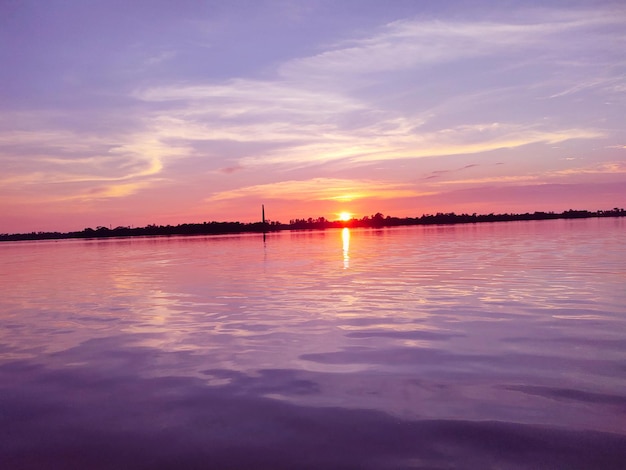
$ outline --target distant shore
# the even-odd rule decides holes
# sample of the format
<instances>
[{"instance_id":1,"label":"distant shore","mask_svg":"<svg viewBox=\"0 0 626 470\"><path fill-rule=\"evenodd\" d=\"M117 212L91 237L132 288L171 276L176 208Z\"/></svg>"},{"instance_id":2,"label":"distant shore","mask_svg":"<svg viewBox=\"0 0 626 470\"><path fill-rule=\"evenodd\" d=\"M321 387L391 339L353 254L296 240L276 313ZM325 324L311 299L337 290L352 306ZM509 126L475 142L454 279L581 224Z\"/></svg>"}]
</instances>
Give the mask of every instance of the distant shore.
<instances>
[{"instance_id":1,"label":"distant shore","mask_svg":"<svg viewBox=\"0 0 626 470\"><path fill-rule=\"evenodd\" d=\"M237 222L215 222L191 223L175 225L148 225L144 227L119 226L115 228L102 226L74 232L39 232L8 234L0 234L0 241L44 240L51 239L78 239L147 236L198 235L214 235L244 233L262 233L286 230L322 230L332 228L355 228L359 227L370 228L416 225L443 225L494 222L561 219L572 219L610 217L626 217L626 211L622 207L608 210L590 211L586 210L568 210L560 213L548 212L489 214L464 214L447 213L425 214L420 217L408 217L402 218L384 215L380 213L358 219L354 218L347 221L338 220L330 221L323 217L303 219L294 219L287 223L272 221L247 223Z\"/></svg>"}]
</instances>

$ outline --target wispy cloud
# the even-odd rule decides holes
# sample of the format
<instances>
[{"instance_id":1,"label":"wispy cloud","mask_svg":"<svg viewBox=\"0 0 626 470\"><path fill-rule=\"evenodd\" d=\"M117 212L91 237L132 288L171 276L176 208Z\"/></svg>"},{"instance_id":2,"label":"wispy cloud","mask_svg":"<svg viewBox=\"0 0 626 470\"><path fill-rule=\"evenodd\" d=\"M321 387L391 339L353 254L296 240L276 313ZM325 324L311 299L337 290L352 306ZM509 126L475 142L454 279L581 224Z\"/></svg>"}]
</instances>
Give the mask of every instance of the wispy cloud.
<instances>
[{"instance_id":1,"label":"wispy cloud","mask_svg":"<svg viewBox=\"0 0 626 470\"><path fill-rule=\"evenodd\" d=\"M316 55L290 60L277 67L277 76L261 80L238 78L211 84L177 84L137 89L133 96L143 102L158 104L162 110L151 113L150 124L159 138L193 142L229 141L272 144L242 157L237 164L245 167L278 164L300 167L335 161L358 163L448 155L473 154L537 143L552 144L574 139L593 139L605 135L600 129L552 124L548 127L536 125L534 119L482 124L464 110L465 124L426 130L424 126L432 117L433 112L453 114L458 101L467 100L467 95L481 96L476 90L465 91L452 99L445 110L439 105L411 111L402 105L393 109L373 95L361 92L362 78L370 84L389 79L389 73L395 70L409 70L433 64L497 54L506 56L509 50L549 44L549 38L559 34L571 34L599 25L616 23L615 18L603 12L575 11L556 17L547 10L516 21L471 22L411 19L392 22L376 30L369 36L342 42ZM515 96L516 88L508 88L503 103ZM602 81L593 81L580 87L599 85ZM559 94L575 93L576 89L572 88Z\"/></svg>"},{"instance_id":2,"label":"wispy cloud","mask_svg":"<svg viewBox=\"0 0 626 470\"><path fill-rule=\"evenodd\" d=\"M576 84L566 89L548 96L551 98L557 98L581 92L581 91L602 88L607 89L612 91L614 88L624 82L625 78L623 77L612 77L610 78L594 78L585 82Z\"/></svg>"},{"instance_id":3,"label":"wispy cloud","mask_svg":"<svg viewBox=\"0 0 626 470\"><path fill-rule=\"evenodd\" d=\"M408 69L453 61L462 58L466 59L514 51L519 54L521 48L541 46L544 54L546 46L554 48L563 46L561 41L550 44L549 38L600 25L620 24L620 18L603 11L571 11L556 18L549 9L540 14L529 15L517 21L448 21L415 19L401 20L385 25L370 36L337 44L334 48L311 57L296 59L283 65L280 70L282 75L292 78L315 80L323 78L335 79L344 76L364 76L370 73Z\"/></svg>"},{"instance_id":4,"label":"wispy cloud","mask_svg":"<svg viewBox=\"0 0 626 470\"><path fill-rule=\"evenodd\" d=\"M162 173L166 162L189 154L189 148L166 141L159 133L160 126L147 127L137 118L137 129L125 129L119 132L100 133L60 127L58 122L63 120L62 113L32 112L25 118L16 112L15 121L24 123L21 129L11 129L16 126L5 123L4 129L0 128L0 159L5 162L5 168L0 177L0 183L7 185L26 185L88 183L108 183L119 182L121 186L141 188L150 186L146 181ZM106 193L119 197L129 194L128 190L110 190Z\"/></svg>"},{"instance_id":5,"label":"wispy cloud","mask_svg":"<svg viewBox=\"0 0 626 470\"><path fill-rule=\"evenodd\" d=\"M441 176L459 172L467 169L480 166L476 164L469 164L459 168L450 169L446 170L435 170L425 177L423 178L426 180L430 180L440 178Z\"/></svg>"},{"instance_id":6,"label":"wispy cloud","mask_svg":"<svg viewBox=\"0 0 626 470\"><path fill-rule=\"evenodd\" d=\"M525 183L532 183L543 184L544 181L539 175L504 175L502 176L493 176L476 178L466 179L456 179L437 182L437 185L481 185L498 183L496 184Z\"/></svg>"},{"instance_id":7,"label":"wispy cloud","mask_svg":"<svg viewBox=\"0 0 626 470\"><path fill-rule=\"evenodd\" d=\"M535 172L523 175L502 175L472 178L466 179L451 179L443 181L437 181L433 187L450 185L465 186L492 184L502 185L513 184L536 184L557 183L561 181L565 178L588 175L621 175L626 174L626 162L616 161L558 170L548 170L541 172Z\"/></svg>"},{"instance_id":8,"label":"wispy cloud","mask_svg":"<svg viewBox=\"0 0 626 470\"><path fill-rule=\"evenodd\" d=\"M136 95L142 99L159 102L168 102L168 108L150 119L150 126L161 141L198 142L222 141L268 143L271 147L242 157L239 164L246 167L264 165L284 164L304 166L346 159L353 163L447 155L470 154L542 142L551 144L573 139L587 139L601 137L603 132L595 129L566 128L540 129L536 124L486 123L468 124L426 132L421 129L427 118L423 115L405 115L400 111L393 112L375 108L372 104L332 93L294 91L293 85L245 81L235 81L225 85L144 90Z\"/></svg>"},{"instance_id":9,"label":"wispy cloud","mask_svg":"<svg viewBox=\"0 0 626 470\"><path fill-rule=\"evenodd\" d=\"M208 85L174 85L141 89L134 92L134 96L141 100L151 102L179 102L182 106L177 109L186 117L192 118L196 116L227 118L245 115L266 117L278 112L296 116L310 116L319 117L320 114L332 114L358 110L363 108L362 104L346 96L326 90L317 90L305 88L293 83L282 81L266 81L246 79L232 79L223 83Z\"/></svg>"},{"instance_id":10,"label":"wispy cloud","mask_svg":"<svg viewBox=\"0 0 626 470\"><path fill-rule=\"evenodd\" d=\"M576 139L590 139L602 137L603 133L599 130L565 129L552 131L538 129L534 126L498 126L497 131L492 125L480 126L461 126L454 128L440 130L436 132L398 135L392 132L376 134L364 129L347 133L337 133L318 142L313 142L274 151L270 154L246 158L242 161L246 166L267 163L287 163L296 164L303 161L309 164L347 159L353 163L408 159L437 156L474 154L496 150L514 148L535 143L547 143L551 144ZM492 132L483 132L488 127Z\"/></svg>"},{"instance_id":11,"label":"wispy cloud","mask_svg":"<svg viewBox=\"0 0 626 470\"><path fill-rule=\"evenodd\" d=\"M604 162L590 166L572 168L556 171L552 174L565 176L578 175L588 175L611 174L626 174L626 161L613 161L611 162Z\"/></svg>"},{"instance_id":12,"label":"wispy cloud","mask_svg":"<svg viewBox=\"0 0 626 470\"><path fill-rule=\"evenodd\" d=\"M376 198L383 199L416 196L428 194L419 191L407 184L368 180L357 180L326 178L315 178L308 180L295 180L283 181L276 183L250 186L218 193L207 199L207 201L216 201L249 197L262 197L268 199L287 199L308 201L315 200L321 201L326 200L348 201L365 198Z\"/></svg>"}]
</instances>

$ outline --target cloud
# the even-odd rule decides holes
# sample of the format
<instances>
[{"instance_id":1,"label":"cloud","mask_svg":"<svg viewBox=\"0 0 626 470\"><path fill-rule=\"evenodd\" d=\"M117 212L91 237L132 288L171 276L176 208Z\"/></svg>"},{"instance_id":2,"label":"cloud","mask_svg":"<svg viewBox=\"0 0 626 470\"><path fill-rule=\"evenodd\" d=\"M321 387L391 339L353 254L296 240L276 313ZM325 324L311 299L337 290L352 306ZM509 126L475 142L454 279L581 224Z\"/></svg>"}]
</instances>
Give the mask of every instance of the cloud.
<instances>
[{"instance_id":1,"label":"cloud","mask_svg":"<svg viewBox=\"0 0 626 470\"><path fill-rule=\"evenodd\" d=\"M0 128L0 159L6 167L0 177L0 183L7 185L32 185L117 182L127 182L130 187L148 187L149 183L135 184L140 181L150 179L162 173L166 162L189 154L189 147L165 141L160 134L160 128L149 121L144 122L135 118L135 128L111 132L82 131L74 128L64 128L59 122L63 122L63 112L45 112L14 113L15 123L20 123L22 128L3 119ZM109 194L128 195L128 191L112 190Z\"/></svg>"},{"instance_id":2,"label":"cloud","mask_svg":"<svg viewBox=\"0 0 626 470\"><path fill-rule=\"evenodd\" d=\"M231 79L222 83L205 85L174 85L148 88L136 90L133 94L135 98L148 102L179 102L179 109L183 111L181 117L191 118L202 116L206 117L210 116L229 119L240 116L255 116L268 117L278 112L296 116L318 116L360 110L364 105L347 96L326 90L315 90L285 81L267 81L247 79Z\"/></svg>"},{"instance_id":3,"label":"cloud","mask_svg":"<svg viewBox=\"0 0 626 470\"><path fill-rule=\"evenodd\" d=\"M571 168L559 170L551 170L522 175L502 175L481 177L477 178L440 181L436 182L436 186L455 185L475 185L496 184L500 185L515 184L545 184L549 182L554 182L561 181L565 178L569 178L582 175L617 175L626 174L626 162L617 161L613 162L607 162L581 167Z\"/></svg>"},{"instance_id":4,"label":"cloud","mask_svg":"<svg viewBox=\"0 0 626 470\"><path fill-rule=\"evenodd\" d=\"M71 199L77 199L83 201L112 198L117 198L129 196L138 192L141 190L151 186L154 181L139 181L141 182L121 183L93 187L83 193L72 196Z\"/></svg>"},{"instance_id":5,"label":"cloud","mask_svg":"<svg viewBox=\"0 0 626 470\"><path fill-rule=\"evenodd\" d=\"M149 118L150 126L161 141L177 141L192 147L194 142L228 141L270 144L267 148L242 155L238 165L247 167L281 164L299 167L344 160L354 163L461 154L471 154L500 149L517 147L533 143L555 143L573 139L589 139L604 136L600 130L572 128L541 129L536 125L497 123L482 123L468 124L426 132L420 130L428 118L423 115L406 115L401 111L379 110L369 103L333 93L294 88L294 84L258 82L247 80L235 80L221 85L170 87L144 90L136 93L138 98L152 102L168 103L167 109Z\"/></svg>"},{"instance_id":6,"label":"cloud","mask_svg":"<svg viewBox=\"0 0 626 470\"><path fill-rule=\"evenodd\" d=\"M626 173L626 162L622 161L608 161L610 162L605 162L591 166L574 168L556 171L552 174L557 175L567 176L576 175L581 175L618 174L622 174Z\"/></svg>"},{"instance_id":7,"label":"cloud","mask_svg":"<svg viewBox=\"0 0 626 470\"><path fill-rule=\"evenodd\" d=\"M467 169L479 166L478 164L469 164L462 167L454 169L444 170L436 170L431 172L428 176L424 177L424 179L428 180L440 178L441 176L452 173L456 173L461 171Z\"/></svg>"},{"instance_id":8,"label":"cloud","mask_svg":"<svg viewBox=\"0 0 626 470\"><path fill-rule=\"evenodd\" d=\"M159 53L151 56L147 58L143 62L145 66L153 66L161 64L172 59L176 57L177 53L173 51L163 51Z\"/></svg>"},{"instance_id":9,"label":"cloud","mask_svg":"<svg viewBox=\"0 0 626 470\"><path fill-rule=\"evenodd\" d=\"M425 195L429 193L416 191L411 185L400 183L395 183L367 180L357 180L326 178L315 178L308 180L291 180L268 184L250 186L218 193L207 199L207 201L218 201L232 199L252 197L263 197L267 199L284 199L308 201L315 200L321 201L326 200L349 201L358 199L371 198L387 199Z\"/></svg>"},{"instance_id":10,"label":"cloud","mask_svg":"<svg viewBox=\"0 0 626 470\"><path fill-rule=\"evenodd\" d=\"M588 11L582 10L563 13L560 9L558 17L550 10L518 12L522 19L514 21L452 21L409 19L392 22L376 30L371 36L339 43L332 49L310 57L295 59L283 65L280 69L282 77L315 80L326 78L333 80L346 75L363 77L367 74L412 69L418 67L427 67L460 59L476 58L513 51L518 54L528 47L539 47L544 55L547 49L563 48L563 42L549 40L563 34L573 34L581 30L609 24L620 25L620 17L602 10Z\"/></svg>"},{"instance_id":11,"label":"cloud","mask_svg":"<svg viewBox=\"0 0 626 470\"><path fill-rule=\"evenodd\" d=\"M187 83L137 89L132 95L143 102L156 105L156 110L146 120L159 138L179 141L193 147L195 142L204 142L207 149L212 141L246 142L266 145L240 156L237 165L248 167L268 165L283 165L298 168L332 162L366 163L376 161L409 159L433 156L472 154L539 143L552 144L574 139L594 139L606 135L602 130L569 124L536 124L537 116L533 114L521 119L508 112L507 120L483 123L475 116L476 110L492 106L484 100L493 99L494 89L480 91L480 87L457 90L454 96L442 96L431 106L412 109L400 101L393 106L388 98L393 93L387 85L382 97L362 85L361 78L371 84L389 82L395 70L414 70L424 66L489 55L498 55L500 61L511 62L508 51L537 46L544 53L546 47L556 53L558 48L549 45L549 39L560 34L573 35L597 26L616 23L615 18L605 12L572 11L557 16L549 9L522 14L522 21L442 21L413 19L396 21L374 30L370 36L342 42L316 55L290 60L277 67L275 76L264 79L236 78L213 83ZM516 110L527 104L516 101L518 86L496 88L498 107L512 106ZM403 84L402 93L420 96L419 84ZM457 126L436 126L434 117L441 122L447 119L461 121ZM591 78L589 87L601 82ZM213 158L220 155L208 151Z\"/></svg>"},{"instance_id":12,"label":"cloud","mask_svg":"<svg viewBox=\"0 0 626 470\"><path fill-rule=\"evenodd\" d=\"M566 89L548 96L552 99L578 93L585 90L600 88L611 90L621 81L623 81L622 77L614 77L610 78L594 78L585 82L576 84Z\"/></svg>"},{"instance_id":13,"label":"cloud","mask_svg":"<svg viewBox=\"0 0 626 470\"><path fill-rule=\"evenodd\" d=\"M493 176L459 180L450 180L437 182L437 185L480 185L496 183L502 184L521 183L531 183L535 182L538 184L542 184L545 182L537 175L505 175L501 176Z\"/></svg>"},{"instance_id":14,"label":"cloud","mask_svg":"<svg viewBox=\"0 0 626 470\"><path fill-rule=\"evenodd\" d=\"M222 168L218 170L222 173L229 174L231 174L244 169L244 167L240 165L234 165L234 166Z\"/></svg>"},{"instance_id":15,"label":"cloud","mask_svg":"<svg viewBox=\"0 0 626 470\"><path fill-rule=\"evenodd\" d=\"M296 147L317 141L345 141L341 122L354 114L360 114L360 119L369 112L367 105L349 97L331 92L310 90L287 83L247 80L233 80L213 85L151 88L135 92L135 96L143 101L162 104L164 108L146 117L146 124L161 141L196 142L208 143L222 141L257 143L272 148ZM272 164L270 156L263 153L262 160ZM259 156L259 149L249 152Z\"/></svg>"},{"instance_id":16,"label":"cloud","mask_svg":"<svg viewBox=\"0 0 626 470\"><path fill-rule=\"evenodd\" d=\"M399 134L392 131L376 133L370 128L355 130L349 133L337 133L320 140L277 150L267 154L243 159L243 164L250 166L270 163L311 164L346 159L353 163L361 163L388 160L412 159L425 157L474 154L501 149L514 148L536 143L547 143L551 144L576 139L592 139L604 136L602 131L580 129L542 130L533 126L511 125L484 125L468 126L464 125L432 132L419 132Z\"/></svg>"}]
</instances>

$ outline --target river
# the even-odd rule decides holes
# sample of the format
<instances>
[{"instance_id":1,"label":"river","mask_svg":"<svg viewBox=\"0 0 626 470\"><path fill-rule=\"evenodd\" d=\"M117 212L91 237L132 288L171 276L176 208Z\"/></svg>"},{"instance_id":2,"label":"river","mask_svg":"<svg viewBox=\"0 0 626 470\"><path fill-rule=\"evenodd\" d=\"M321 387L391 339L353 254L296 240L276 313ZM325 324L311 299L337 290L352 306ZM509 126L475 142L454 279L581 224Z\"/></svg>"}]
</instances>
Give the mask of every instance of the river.
<instances>
[{"instance_id":1,"label":"river","mask_svg":"<svg viewBox=\"0 0 626 470\"><path fill-rule=\"evenodd\" d=\"M9 242L0 244L0 460L5 468L366 468L499 468L624 468L626 453L626 219L606 218L273 233L215 236Z\"/></svg>"}]
</instances>

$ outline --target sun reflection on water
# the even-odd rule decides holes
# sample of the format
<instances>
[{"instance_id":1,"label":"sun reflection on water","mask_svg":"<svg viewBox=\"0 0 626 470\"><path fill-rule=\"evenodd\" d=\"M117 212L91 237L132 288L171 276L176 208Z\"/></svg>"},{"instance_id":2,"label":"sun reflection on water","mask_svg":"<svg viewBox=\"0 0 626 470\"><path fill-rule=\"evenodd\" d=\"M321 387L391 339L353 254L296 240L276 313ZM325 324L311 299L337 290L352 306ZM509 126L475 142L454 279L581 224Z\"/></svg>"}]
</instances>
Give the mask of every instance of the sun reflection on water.
<instances>
[{"instance_id":1,"label":"sun reflection on water","mask_svg":"<svg viewBox=\"0 0 626 470\"><path fill-rule=\"evenodd\" d=\"M350 234L350 229L346 227L342 229L343 254L343 265L344 269L349 269L349 256Z\"/></svg>"}]
</instances>

